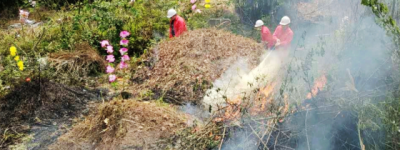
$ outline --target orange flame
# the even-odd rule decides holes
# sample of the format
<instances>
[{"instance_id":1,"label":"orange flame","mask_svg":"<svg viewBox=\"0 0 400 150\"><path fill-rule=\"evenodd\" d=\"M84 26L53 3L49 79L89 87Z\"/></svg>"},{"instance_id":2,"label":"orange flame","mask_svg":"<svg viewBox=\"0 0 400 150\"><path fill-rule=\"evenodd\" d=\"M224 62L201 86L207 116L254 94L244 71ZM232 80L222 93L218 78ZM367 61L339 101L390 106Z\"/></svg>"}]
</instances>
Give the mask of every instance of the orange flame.
<instances>
[{"instance_id":1,"label":"orange flame","mask_svg":"<svg viewBox=\"0 0 400 150\"><path fill-rule=\"evenodd\" d=\"M266 107L266 105L272 104L273 100L273 91L276 85L276 83L271 83L265 87L261 89L260 89L255 98L254 105L252 109L251 110L251 115L255 115L259 113L260 112L265 111Z\"/></svg>"},{"instance_id":2,"label":"orange flame","mask_svg":"<svg viewBox=\"0 0 400 150\"><path fill-rule=\"evenodd\" d=\"M276 82L272 82L263 88L259 89L259 90L255 97L255 100L250 102L251 104L245 103L243 106L240 96L235 99L227 99L227 105L224 110L220 117L214 119L213 122L231 121L239 119L241 116L240 111L241 107L245 107L250 106L250 115L255 116L263 113L260 112L265 112L267 117L273 115L271 111L267 111L269 107L274 105L274 90L277 84ZM315 80L314 86L311 90L311 92L307 94L307 98L310 99L314 96L316 96L320 90L326 86L327 80L325 75L322 76ZM284 95L283 99L284 101L284 106L279 106L278 108L279 116L278 121L283 123L285 116L289 113L294 113L296 110L289 111L289 106L288 95Z\"/></svg>"},{"instance_id":3,"label":"orange flame","mask_svg":"<svg viewBox=\"0 0 400 150\"><path fill-rule=\"evenodd\" d=\"M312 97L316 96L321 89L325 87L327 80L325 75L323 75L315 81L313 88L312 88L310 93L307 94L307 99L311 99Z\"/></svg>"},{"instance_id":4,"label":"orange flame","mask_svg":"<svg viewBox=\"0 0 400 150\"><path fill-rule=\"evenodd\" d=\"M274 82L269 84L263 88L259 89L258 93L256 94L255 99L254 101L251 101L251 103L250 114L253 116L258 115L262 112L265 112L267 117L268 116L272 115L272 112L268 112L268 106L272 106L274 101L274 90L277 84L278 83ZM214 122L231 121L239 119L241 116L240 111L241 107L246 107L250 105L246 103L242 106L242 102L240 97L239 97L235 99L227 99L227 101L226 101L228 105L224 108L224 112L220 117L216 118L213 120ZM282 122L283 121L283 116L287 114L288 112L289 114L289 107L288 96L284 94L284 106L279 107L278 111L280 111L280 114L283 115L281 119L278 121Z\"/></svg>"},{"instance_id":5,"label":"orange flame","mask_svg":"<svg viewBox=\"0 0 400 150\"><path fill-rule=\"evenodd\" d=\"M217 122L228 121L235 120L240 118L240 108L241 100L239 96L238 98L231 100L232 99L227 99L226 103L227 101L228 106L225 107L225 112L223 116L218 118L216 118L212 121Z\"/></svg>"},{"instance_id":6,"label":"orange flame","mask_svg":"<svg viewBox=\"0 0 400 150\"><path fill-rule=\"evenodd\" d=\"M288 95L285 94L283 100L284 98L284 106L280 108L279 107L279 111L281 111L281 113L283 116L279 121L279 122L283 122L284 120L284 116L289 113L289 108Z\"/></svg>"},{"instance_id":7,"label":"orange flame","mask_svg":"<svg viewBox=\"0 0 400 150\"><path fill-rule=\"evenodd\" d=\"M225 120L234 120L240 118L240 108L237 107L239 106L229 105L226 109L224 117Z\"/></svg>"}]
</instances>

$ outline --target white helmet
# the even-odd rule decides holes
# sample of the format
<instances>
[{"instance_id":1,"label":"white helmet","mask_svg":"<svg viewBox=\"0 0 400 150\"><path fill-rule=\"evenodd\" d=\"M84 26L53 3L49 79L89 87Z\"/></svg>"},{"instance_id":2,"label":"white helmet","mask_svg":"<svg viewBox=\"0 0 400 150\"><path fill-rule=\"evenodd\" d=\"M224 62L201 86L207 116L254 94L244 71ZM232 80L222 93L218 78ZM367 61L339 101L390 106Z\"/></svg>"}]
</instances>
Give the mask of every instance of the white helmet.
<instances>
[{"instance_id":1,"label":"white helmet","mask_svg":"<svg viewBox=\"0 0 400 150\"><path fill-rule=\"evenodd\" d=\"M289 17L288 16L284 16L281 20L280 25L287 25L291 23L289 22L291 22Z\"/></svg>"},{"instance_id":2,"label":"white helmet","mask_svg":"<svg viewBox=\"0 0 400 150\"><path fill-rule=\"evenodd\" d=\"M259 27L265 24L264 23L262 20L257 20L255 26L255 27Z\"/></svg>"},{"instance_id":3,"label":"white helmet","mask_svg":"<svg viewBox=\"0 0 400 150\"><path fill-rule=\"evenodd\" d=\"M168 12L167 17L170 18L177 14L176 10L172 9L169 9Z\"/></svg>"}]
</instances>

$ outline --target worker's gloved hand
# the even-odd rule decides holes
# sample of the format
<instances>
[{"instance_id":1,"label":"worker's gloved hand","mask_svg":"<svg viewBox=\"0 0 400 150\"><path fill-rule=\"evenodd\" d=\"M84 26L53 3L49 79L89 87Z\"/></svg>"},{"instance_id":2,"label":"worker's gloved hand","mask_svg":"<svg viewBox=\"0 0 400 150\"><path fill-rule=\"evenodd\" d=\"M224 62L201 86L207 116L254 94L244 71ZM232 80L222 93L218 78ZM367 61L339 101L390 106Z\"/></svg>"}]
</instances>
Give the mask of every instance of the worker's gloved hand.
<instances>
[{"instance_id":1,"label":"worker's gloved hand","mask_svg":"<svg viewBox=\"0 0 400 150\"><path fill-rule=\"evenodd\" d=\"M281 44L279 39L277 39L277 41L275 45L275 46L279 46Z\"/></svg>"}]
</instances>

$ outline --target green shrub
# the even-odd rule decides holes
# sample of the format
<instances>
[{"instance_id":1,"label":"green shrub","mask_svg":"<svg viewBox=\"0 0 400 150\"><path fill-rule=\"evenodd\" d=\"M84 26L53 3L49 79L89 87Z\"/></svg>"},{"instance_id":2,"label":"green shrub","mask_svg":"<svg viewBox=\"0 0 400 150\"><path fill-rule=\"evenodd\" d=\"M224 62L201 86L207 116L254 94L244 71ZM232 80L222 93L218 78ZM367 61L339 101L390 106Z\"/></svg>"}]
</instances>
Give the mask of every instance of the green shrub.
<instances>
[{"instance_id":1,"label":"green shrub","mask_svg":"<svg viewBox=\"0 0 400 150\"><path fill-rule=\"evenodd\" d=\"M126 0L114 0L108 1L100 0L96 0L91 3L84 1L76 4L72 4L67 7L63 7L58 11L52 14L41 26L33 28L25 26L21 29L9 30L0 31L0 57L0 75L1 79L0 84L0 93L4 92L7 88L6 87L18 84L16 81L24 81L25 77L38 75L38 66L37 59L59 51L68 51L72 52L79 48L75 46L83 43L87 43L94 48L102 55L106 54L104 50L101 50L99 42L107 38L112 43L118 44L120 39L119 34L121 30L126 30L131 33L129 47L131 56L142 54L153 41L166 37L169 28L168 19L165 14L169 8L181 8L178 4L179 0L172 0L167 2L160 0L154 0L150 1L144 0L137 0L131 7ZM12 44L18 47L19 54L26 65L24 72L18 74L10 71L16 67L9 63L10 60L5 58L9 55L9 48ZM41 73L42 76L54 74L55 69L51 68ZM120 56L118 50L115 50L116 57ZM41 2L37 2L43 6L46 5L40 1ZM31 12L36 14L36 10L31 10ZM57 78L56 75L51 77Z\"/></svg>"},{"instance_id":2,"label":"green shrub","mask_svg":"<svg viewBox=\"0 0 400 150\"><path fill-rule=\"evenodd\" d=\"M125 30L129 31L132 35L128 37L130 56L139 56L145 52L149 46L159 40L168 37L169 20L166 16L167 9L176 8L179 14L186 19L189 30L201 28L209 27L208 22L209 18L227 18L232 20L231 25L227 30L236 31L240 31L240 22L238 16L224 9L214 7L210 9L206 9L197 2L197 7L203 13L197 14L192 11L190 1L185 0L154 0L150 1L146 0L137 0L133 5L129 5L128 0L95 0L90 3L84 0L77 3L72 3L67 7L62 7L57 11L48 11L53 13L44 22L41 26L34 28L30 28L25 26L20 30L0 31L0 36L4 38L0 40L0 55L5 56L9 55L8 49L12 45L17 46L22 60L26 63L26 69L18 75L9 71L13 66L8 63L8 59L0 59L1 64L0 69L5 68L0 73L1 81L0 86L0 90L17 83L13 81L23 81L25 77L38 75L38 59L60 51L73 52L80 48L75 46L86 42L101 54L106 56L106 52L100 48L100 40L109 40L116 48L120 39L119 35L120 31ZM40 74L43 76L47 76L58 81L61 76L50 76L57 70L51 67ZM38 7L30 14L36 14L42 8ZM114 49L114 56L119 57L118 49ZM47 6L46 3L39 2L37 6ZM43 14L47 12L39 12Z\"/></svg>"},{"instance_id":3,"label":"green shrub","mask_svg":"<svg viewBox=\"0 0 400 150\"><path fill-rule=\"evenodd\" d=\"M169 27L168 22L168 18L166 18L166 11L170 8L177 5L177 0L165 2L158 0L149 1L145 0L137 0L132 7L124 0L113 0L108 2L104 1L94 1L93 3L84 5L83 8L75 7L75 13L71 20L73 24L68 24L63 28L71 32L62 32L62 49L71 48L75 43L76 39L89 42L92 46L96 47L100 50L99 45L99 41L106 39L110 40L111 43L119 43L119 31L126 30L133 34L129 37L130 43L129 42L130 55L137 54L141 54L149 45L156 35L160 35L164 37ZM116 51L115 55L118 55L118 51ZM106 54L104 52L100 51L102 54Z\"/></svg>"}]
</instances>

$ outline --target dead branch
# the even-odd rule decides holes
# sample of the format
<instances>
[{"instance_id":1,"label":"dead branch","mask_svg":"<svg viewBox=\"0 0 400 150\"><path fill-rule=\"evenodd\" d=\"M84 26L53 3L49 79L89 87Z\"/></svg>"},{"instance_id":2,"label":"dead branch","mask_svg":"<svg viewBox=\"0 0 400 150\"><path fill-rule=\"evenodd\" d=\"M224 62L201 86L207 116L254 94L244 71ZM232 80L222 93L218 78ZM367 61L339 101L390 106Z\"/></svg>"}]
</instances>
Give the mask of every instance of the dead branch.
<instances>
[{"instance_id":1,"label":"dead branch","mask_svg":"<svg viewBox=\"0 0 400 150\"><path fill-rule=\"evenodd\" d=\"M253 134L257 136L257 137L261 142L264 146L264 147L268 147L267 146L266 142L265 144L263 140L253 128L249 123L250 130L251 129L253 133Z\"/></svg>"},{"instance_id":2,"label":"dead branch","mask_svg":"<svg viewBox=\"0 0 400 150\"><path fill-rule=\"evenodd\" d=\"M226 127L224 127L223 136L220 143L219 148L219 150L221 150L223 142L225 137Z\"/></svg>"},{"instance_id":3,"label":"dead branch","mask_svg":"<svg viewBox=\"0 0 400 150\"><path fill-rule=\"evenodd\" d=\"M310 150L309 140L308 135L307 121L308 114L308 110L306 111L305 122L305 127L306 137L308 150Z\"/></svg>"}]
</instances>

